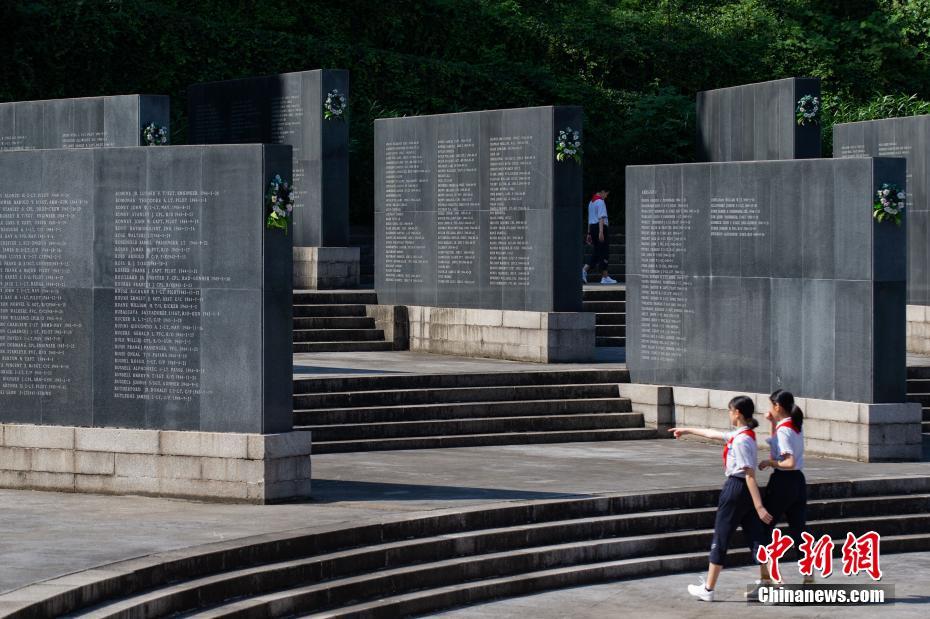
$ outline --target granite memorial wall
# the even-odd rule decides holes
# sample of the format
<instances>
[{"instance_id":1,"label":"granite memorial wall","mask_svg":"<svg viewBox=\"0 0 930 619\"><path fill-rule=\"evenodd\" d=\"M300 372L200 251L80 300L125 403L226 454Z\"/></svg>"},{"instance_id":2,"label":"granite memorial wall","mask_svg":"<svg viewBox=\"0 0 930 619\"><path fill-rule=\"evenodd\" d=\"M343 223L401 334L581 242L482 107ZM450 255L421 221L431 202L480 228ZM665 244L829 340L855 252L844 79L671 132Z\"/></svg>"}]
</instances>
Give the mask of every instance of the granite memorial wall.
<instances>
[{"instance_id":1,"label":"granite memorial wall","mask_svg":"<svg viewBox=\"0 0 930 619\"><path fill-rule=\"evenodd\" d=\"M930 146L930 115L838 124L833 127L834 158L865 157L904 157L907 162L907 195L906 199L908 263L908 304L930 306L930 210L928 203L928 188L927 157Z\"/></svg>"},{"instance_id":2,"label":"granite memorial wall","mask_svg":"<svg viewBox=\"0 0 930 619\"><path fill-rule=\"evenodd\" d=\"M0 151L16 150L137 146L143 145L142 134L143 128L151 123L169 128L170 105L168 96L152 95L121 95L111 96L0 103Z\"/></svg>"},{"instance_id":3,"label":"granite memorial wall","mask_svg":"<svg viewBox=\"0 0 930 619\"><path fill-rule=\"evenodd\" d=\"M344 112L327 120L324 104L328 95L334 91L349 99L349 73L343 70L314 70L192 85L188 90L190 142L196 144L241 143L289 144L292 148L295 191L293 230L293 246L343 247L348 245L348 123Z\"/></svg>"},{"instance_id":4,"label":"granite memorial wall","mask_svg":"<svg viewBox=\"0 0 930 619\"><path fill-rule=\"evenodd\" d=\"M376 120L375 125L375 281L380 303L400 305L551 312L580 312L582 251L578 236L582 186L581 165L572 159L557 162L555 144L560 129L581 130L583 112L577 107L536 107Z\"/></svg>"},{"instance_id":5,"label":"granite memorial wall","mask_svg":"<svg viewBox=\"0 0 930 619\"><path fill-rule=\"evenodd\" d=\"M820 98L820 81L816 78L788 78L777 80L699 92L696 99L698 161L714 162L814 158L821 157L821 136L819 116L798 122L798 106L804 96Z\"/></svg>"},{"instance_id":6,"label":"granite memorial wall","mask_svg":"<svg viewBox=\"0 0 930 619\"><path fill-rule=\"evenodd\" d=\"M633 382L767 393L782 387L804 397L872 403L905 401L905 328L906 226L875 222L872 217L873 196L881 182L905 186L905 160L889 158L860 158L643 166L626 168L627 289L627 360Z\"/></svg>"},{"instance_id":7,"label":"granite memorial wall","mask_svg":"<svg viewBox=\"0 0 930 619\"><path fill-rule=\"evenodd\" d=\"M264 227L264 192L273 173L291 176L291 151L287 146L227 145L0 152L0 422L58 425L256 433L286 432L292 428L291 237Z\"/></svg>"}]
</instances>

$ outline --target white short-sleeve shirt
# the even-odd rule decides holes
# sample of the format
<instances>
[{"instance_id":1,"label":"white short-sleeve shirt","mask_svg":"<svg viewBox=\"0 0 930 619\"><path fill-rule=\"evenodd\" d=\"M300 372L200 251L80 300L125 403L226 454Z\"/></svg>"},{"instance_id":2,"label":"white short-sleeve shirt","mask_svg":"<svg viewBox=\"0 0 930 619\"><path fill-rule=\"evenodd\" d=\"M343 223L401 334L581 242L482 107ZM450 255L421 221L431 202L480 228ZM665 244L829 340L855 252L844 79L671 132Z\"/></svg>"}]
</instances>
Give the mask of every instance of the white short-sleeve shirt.
<instances>
[{"instance_id":1,"label":"white short-sleeve shirt","mask_svg":"<svg viewBox=\"0 0 930 619\"><path fill-rule=\"evenodd\" d=\"M794 456L795 463L794 470L803 470L804 466L804 450L803 437L801 433L794 430L786 425L787 419L778 425L773 436L767 440L770 446L770 452L772 460L780 461L784 456L790 454Z\"/></svg>"},{"instance_id":2,"label":"white short-sleeve shirt","mask_svg":"<svg viewBox=\"0 0 930 619\"><path fill-rule=\"evenodd\" d=\"M589 224L597 224L602 217L605 221L605 225L609 224L608 219L608 215L605 203L603 199L599 198L590 202L588 207L589 219Z\"/></svg>"},{"instance_id":3,"label":"white short-sleeve shirt","mask_svg":"<svg viewBox=\"0 0 930 619\"><path fill-rule=\"evenodd\" d=\"M732 431L724 433L724 440L728 441L735 436L728 450L725 469L725 476L745 477L744 468L748 467L754 470L757 464L757 448L756 441L747 433L743 433L749 426L743 426Z\"/></svg>"}]
</instances>

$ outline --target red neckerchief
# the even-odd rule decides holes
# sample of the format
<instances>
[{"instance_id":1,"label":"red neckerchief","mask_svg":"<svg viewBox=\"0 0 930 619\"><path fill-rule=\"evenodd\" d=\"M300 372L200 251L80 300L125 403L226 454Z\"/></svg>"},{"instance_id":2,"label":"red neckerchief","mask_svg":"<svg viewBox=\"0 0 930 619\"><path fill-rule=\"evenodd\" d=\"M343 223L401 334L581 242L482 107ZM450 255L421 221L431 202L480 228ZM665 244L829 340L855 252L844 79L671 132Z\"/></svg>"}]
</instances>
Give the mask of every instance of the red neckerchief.
<instances>
[{"instance_id":1,"label":"red neckerchief","mask_svg":"<svg viewBox=\"0 0 930 619\"><path fill-rule=\"evenodd\" d=\"M725 469L726 469L728 453L735 438L742 434L747 434L754 441L757 439L753 430L749 428L747 428L733 435L726 443L723 450L723 464Z\"/></svg>"},{"instance_id":2,"label":"red neckerchief","mask_svg":"<svg viewBox=\"0 0 930 619\"><path fill-rule=\"evenodd\" d=\"M598 200L602 200L604 199L599 193L595 193L592 197L590 202L594 202Z\"/></svg>"},{"instance_id":3,"label":"red neckerchief","mask_svg":"<svg viewBox=\"0 0 930 619\"><path fill-rule=\"evenodd\" d=\"M793 424L792 419L788 418L776 425L776 431L782 427L786 427L794 431L795 433L800 434L800 430L797 429Z\"/></svg>"}]
</instances>

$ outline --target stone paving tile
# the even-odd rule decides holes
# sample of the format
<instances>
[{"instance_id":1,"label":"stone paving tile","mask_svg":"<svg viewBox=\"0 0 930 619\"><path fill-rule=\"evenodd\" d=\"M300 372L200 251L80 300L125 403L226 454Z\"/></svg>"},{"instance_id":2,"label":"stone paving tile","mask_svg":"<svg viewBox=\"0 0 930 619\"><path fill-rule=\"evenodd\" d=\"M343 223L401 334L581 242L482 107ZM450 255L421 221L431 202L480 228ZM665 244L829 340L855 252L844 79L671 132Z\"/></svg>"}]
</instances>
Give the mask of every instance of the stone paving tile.
<instances>
[{"instance_id":1,"label":"stone paving tile","mask_svg":"<svg viewBox=\"0 0 930 619\"><path fill-rule=\"evenodd\" d=\"M0 492L0 593L32 582L150 553L276 531L363 521L432 510L499 502L703 486L718 486L723 482L718 448L693 442L656 440L642 441L487 447L320 455L313 458L313 500L305 503L264 506L217 504L168 499L6 490ZM809 480L930 474L930 462L914 463L867 464L811 457L806 461Z\"/></svg>"},{"instance_id":2,"label":"stone paving tile","mask_svg":"<svg viewBox=\"0 0 930 619\"><path fill-rule=\"evenodd\" d=\"M832 619L836 617L870 619L877 617L925 618L930 615L930 591L927 586L927 575L930 570L930 552L887 555L881 557L884 575L882 584L895 585L895 601L893 605L869 606L791 607L748 604L743 596L744 587L758 576L755 567L744 567L724 571L718 583L718 596L714 603L703 603L690 598L686 590L687 584L699 582L697 574L680 574L553 591L442 612L430 616L445 619L493 619L509 617L532 617L536 619L596 619L625 616L641 618L672 617L703 619L731 619L735 617L788 617ZM826 584L866 584L872 581L866 576L849 577L833 575ZM786 572L788 583L801 581L797 573Z\"/></svg>"}]
</instances>

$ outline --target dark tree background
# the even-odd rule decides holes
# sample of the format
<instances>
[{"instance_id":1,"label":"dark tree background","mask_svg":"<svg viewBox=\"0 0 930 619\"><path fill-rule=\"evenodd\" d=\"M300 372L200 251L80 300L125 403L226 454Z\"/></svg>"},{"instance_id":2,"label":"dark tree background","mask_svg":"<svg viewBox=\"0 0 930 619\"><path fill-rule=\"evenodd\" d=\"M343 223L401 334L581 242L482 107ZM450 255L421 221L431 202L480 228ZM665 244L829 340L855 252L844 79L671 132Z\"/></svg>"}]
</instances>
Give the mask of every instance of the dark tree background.
<instances>
[{"instance_id":1,"label":"dark tree background","mask_svg":"<svg viewBox=\"0 0 930 619\"><path fill-rule=\"evenodd\" d=\"M174 144L186 140L186 86L195 82L319 68L343 68L351 71L351 203L353 223L372 221L372 121L377 117L552 104L581 104L586 113L585 180L589 190L604 184L620 191L627 164L687 161L694 155L693 95L699 90L792 76L815 76L823 79L825 153L830 153L830 126L838 121L930 112L930 0L337 0L317 1L281 0L3 0L0 4L0 97L1 101L132 93L170 94Z\"/></svg>"}]
</instances>

